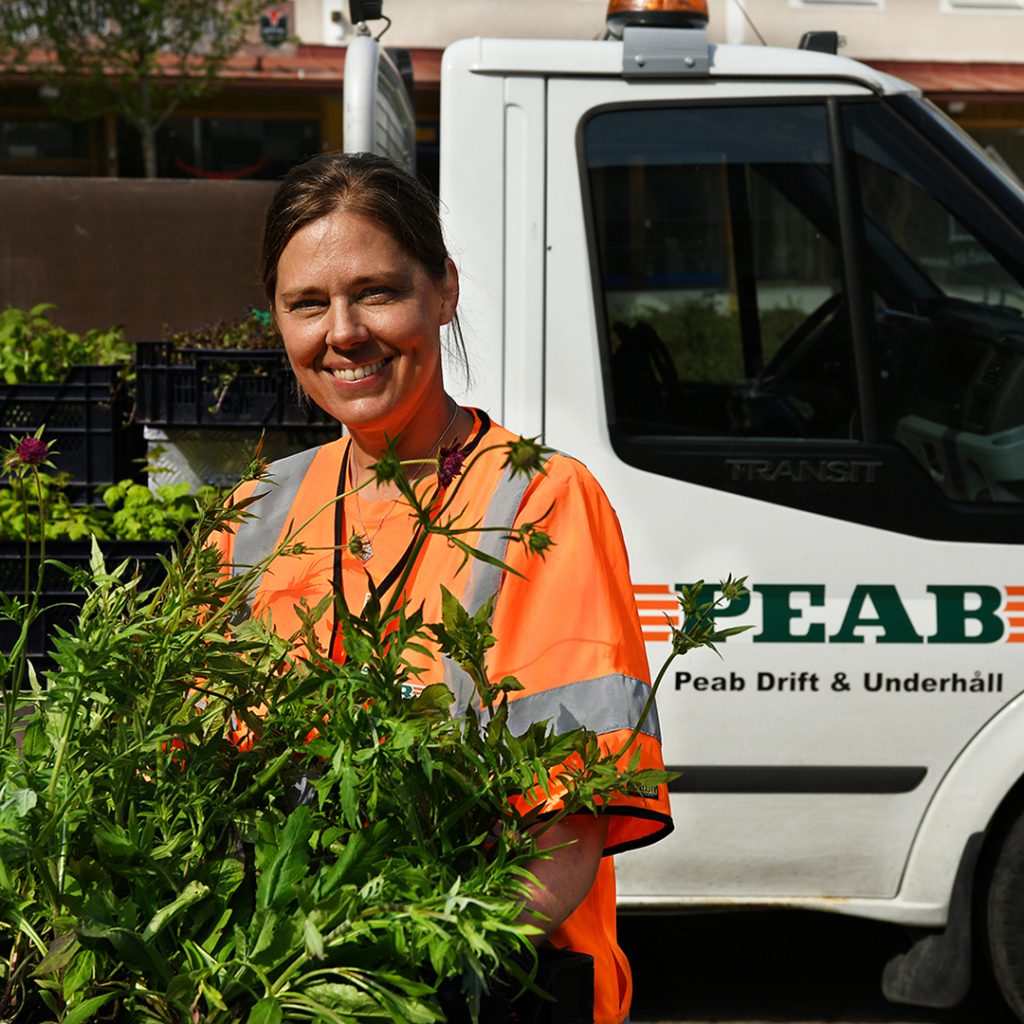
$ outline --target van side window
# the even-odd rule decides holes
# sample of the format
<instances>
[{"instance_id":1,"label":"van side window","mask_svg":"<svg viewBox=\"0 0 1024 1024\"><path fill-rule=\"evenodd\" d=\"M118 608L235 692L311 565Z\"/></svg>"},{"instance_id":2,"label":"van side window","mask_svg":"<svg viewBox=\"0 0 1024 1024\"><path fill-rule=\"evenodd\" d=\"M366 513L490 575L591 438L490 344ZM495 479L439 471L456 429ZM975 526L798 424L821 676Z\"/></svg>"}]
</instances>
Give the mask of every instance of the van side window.
<instances>
[{"instance_id":1,"label":"van side window","mask_svg":"<svg viewBox=\"0 0 1024 1024\"><path fill-rule=\"evenodd\" d=\"M920 148L909 145L905 126L887 107L873 105L851 105L843 109L844 138L850 152L862 208L863 238L872 296L873 328L872 348L879 385L880 433L908 451L931 480L950 499L965 502L1020 502L1024 497L1024 267L985 230L991 215L982 202L959 189L939 164L924 159Z\"/></svg>"},{"instance_id":2,"label":"van side window","mask_svg":"<svg viewBox=\"0 0 1024 1024\"><path fill-rule=\"evenodd\" d=\"M1024 525L1015 506L1024 501L1024 245L948 132L921 132L920 121L938 117L919 100L854 97L825 103L801 99L677 106L618 106L595 110L580 127L610 439L619 458L641 469L825 515L937 539L1024 542Z\"/></svg>"},{"instance_id":3,"label":"van side window","mask_svg":"<svg viewBox=\"0 0 1024 1024\"><path fill-rule=\"evenodd\" d=\"M608 322L615 422L621 430L719 437L848 438L858 436L855 380L836 244L837 231L825 108L819 104L775 107L716 107L609 111L593 117L586 126L586 146L605 311ZM770 116L771 135L763 130Z\"/></svg>"}]
</instances>

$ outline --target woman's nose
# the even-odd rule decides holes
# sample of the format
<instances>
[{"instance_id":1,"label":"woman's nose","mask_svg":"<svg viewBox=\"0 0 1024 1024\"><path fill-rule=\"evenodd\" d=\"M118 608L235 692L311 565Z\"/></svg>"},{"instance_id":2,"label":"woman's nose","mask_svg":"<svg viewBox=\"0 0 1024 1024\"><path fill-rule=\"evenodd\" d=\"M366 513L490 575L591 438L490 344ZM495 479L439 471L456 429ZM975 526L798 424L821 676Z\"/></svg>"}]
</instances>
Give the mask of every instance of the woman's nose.
<instances>
[{"instance_id":1,"label":"woman's nose","mask_svg":"<svg viewBox=\"0 0 1024 1024\"><path fill-rule=\"evenodd\" d=\"M358 308L343 301L332 302L327 342L330 346L343 347L368 341L369 334L358 313Z\"/></svg>"}]
</instances>

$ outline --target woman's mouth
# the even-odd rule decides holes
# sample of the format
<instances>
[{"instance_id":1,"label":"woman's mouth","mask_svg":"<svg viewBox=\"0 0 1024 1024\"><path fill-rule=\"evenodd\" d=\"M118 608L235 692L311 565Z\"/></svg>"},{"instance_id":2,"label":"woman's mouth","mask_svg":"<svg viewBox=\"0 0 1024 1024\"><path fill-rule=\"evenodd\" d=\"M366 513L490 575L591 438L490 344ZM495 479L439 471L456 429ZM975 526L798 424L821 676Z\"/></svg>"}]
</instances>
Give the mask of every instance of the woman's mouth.
<instances>
[{"instance_id":1,"label":"woman's mouth","mask_svg":"<svg viewBox=\"0 0 1024 1024\"><path fill-rule=\"evenodd\" d=\"M337 379L349 382L357 382L380 371L391 359L391 357L387 357L376 362L353 368L336 368L331 371L332 375Z\"/></svg>"}]
</instances>

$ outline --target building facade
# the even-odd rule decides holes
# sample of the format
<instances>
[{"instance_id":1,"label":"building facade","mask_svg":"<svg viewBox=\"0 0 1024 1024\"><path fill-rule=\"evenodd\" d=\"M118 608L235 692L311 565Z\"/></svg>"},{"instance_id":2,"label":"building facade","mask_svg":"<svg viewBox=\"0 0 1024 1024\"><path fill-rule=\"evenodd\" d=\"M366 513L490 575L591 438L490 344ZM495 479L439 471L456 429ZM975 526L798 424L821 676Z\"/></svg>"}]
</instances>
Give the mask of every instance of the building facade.
<instances>
[{"instance_id":1,"label":"building facade","mask_svg":"<svg viewBox=\"0 0 1024 1024\"><path fill-rule=\"evenodd\" d=\"M751 45L794 46L807 30L835 30L842 40L840 52L915 83L1020 177L1024 172L1024 0L709 0L711 40ZM217 91L179 107L159 131L158 174L170 178L275 179L293 164L317 152L341 148L345 48L354 31L344 0L290 0L268 6L242 51L230 62ZM409 52L414 79L419 162L427 179L436 177L441 52L454 39L476 35L588 39L603 34L606 0L387 0L384 11L392 21L383 41ZM75 122L53 112L46 87L26 73L0 74L0 174L44 174L136 177L142 174L141 146L135 133L114 116Z\"/></svg>"}]
</instances>

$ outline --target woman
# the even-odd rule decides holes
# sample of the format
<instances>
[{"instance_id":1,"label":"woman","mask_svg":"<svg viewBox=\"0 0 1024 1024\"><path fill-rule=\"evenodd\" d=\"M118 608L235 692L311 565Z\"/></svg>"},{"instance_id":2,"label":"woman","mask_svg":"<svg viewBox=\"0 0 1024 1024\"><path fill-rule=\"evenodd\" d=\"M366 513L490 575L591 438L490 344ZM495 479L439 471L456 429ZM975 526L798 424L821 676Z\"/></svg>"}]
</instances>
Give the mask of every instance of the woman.
<instances>
[{"instance_id":1,"label":"woman","mask_svg":"<svg viewBox=\"0 0 1024 1024\"><path fill-rule=\"evenodd\" d=\"M296 378L309 397L346 427L349 437L274 463L265 482L239 493L260 495L251 507L256 516L223 542L227 562L239 567L257 564L285 535L302 542L301 553L278 557L264 573L253 596L253 614L267 616L281 635L296 634L301 600L309 607L339 590L349 608L361 608L371 580L387 598L401 578L406 599L430 621L439 621L442 583L473 611L497 591L488 668L492 680L514 675L524 687L508 701L512 727L549 719L559 731L585 725L597 732L607 750L619 749L638 722L650 687L620 529L604 494L582 464L555 454L532 480L504 468L513 434L492 423L484 412L460 407L444 389L441 329L451 324L457 337L458 272L447 253L431 193L381 157L329 155L295 168L276 192L267 215L263 257L264 284ZM670 830L667 795L663 788L616 799L603 815L571 815L542 835L543 847L570 844L534 867L538 881L527 909L554 945L591 954L595 962L595 1022L618 1024L628 1017L631 986L628 965L615 940L615 887L610 853L655 841ZM463 522L505 527L540 522L555 543L539 557L498 531L467 538L507 562L519 576L477 561L463 569L463 555L443 538L431 537L409 566L413 524L394 484L376 484L373 469L391 438L416 479L436 473L439 451L457 451L452 473L464 459L475 458L472 470L459 480L454 511ZM463 707L475 697L472 686L453 665L426 654L416 687L445 680ZM650 714L636 741L643 767L661 767L656 718ZM323 648L343 659L338 623L332 614L316 624Z\"/></svg>"}]
</instances>

